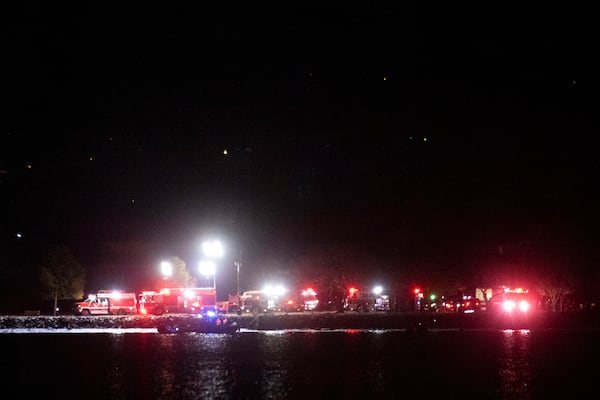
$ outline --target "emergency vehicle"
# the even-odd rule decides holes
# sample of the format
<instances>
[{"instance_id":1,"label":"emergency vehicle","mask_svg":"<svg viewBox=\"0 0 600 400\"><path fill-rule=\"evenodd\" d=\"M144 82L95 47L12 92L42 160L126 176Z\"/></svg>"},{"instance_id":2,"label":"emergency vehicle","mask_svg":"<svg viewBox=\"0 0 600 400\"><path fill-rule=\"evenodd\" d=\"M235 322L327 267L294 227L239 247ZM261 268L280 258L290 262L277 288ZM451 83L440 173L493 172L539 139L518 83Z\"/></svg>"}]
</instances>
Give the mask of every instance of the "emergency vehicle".
<instances>
[{"instance_id":1,"label":"emergency vehicle","mask_svg":"<svg viewBox=\"0 0 600 400\"><path fill-rule=\"evenodd\" d=\"M390 304L389 295L362 290L352 287L348 290L348 294L344 301L344 310L349 311L367 312L384 311L390 311Z\"/></svg>"},{"instance_id":2,"label":"emergency vehicle","mask_svg":"<svg viewBox=\"0 0 600 400\"><path fill-rule=\"evenodd\" d=\"M497 312L503 312L507 314L518 315L525 315L531 311L534 304L535 304L533 295L527 289L521 288L517 288L503 287L502 290L494 294L490 301L490 311Z\"/></svg>"},{"instance_id":3,"label":"emergency vehicle","mask_svg":"<svg viewBox=\"0 0 600 400\"><path fill-rule=\"evenodd\" d=\"M251 290L243 292L240 298L240 305L241 311L257 313L262 312L285 312L294 310L298 307L302 307L302 302L285 295L287 291L282 285L276 286L267 285L263 290Z\"/></svg>"},{"instance_id":4,"label":"emergency vehicle","mask_svg":"<svg viewBox=\"0 0 600 400\"><path fill-rule=\"evenodd\" d=\"M276 311L293 312L314 311L317 307L319 303L316 292L311 287L293 294L277 298L276 302L274 303Z\"/></svg>"},{"instance_id":5,"label":"emergency vehicle","mask_svg":"<svg viewBox=\"0 0 600 400\"><path fill-rule=\"evenodd\" d=\"M236 313L240 312L240 297L242 296L228 294L228 300L219 302L216 303L218 312L223 313Z\"/></svg>"},{"instance_id":6,"label":"emergency vehicle","mask_svg":"<svg viewBox=\"0 0 600 400\"><path fill-rule=\"evenodd\" d=\"M76 310L76 314L85 316L94 315L115 315L137 314L137 302L135 293L123 293L119 291L102 290L95 294L90 294L86 300L75 303Z\"/></svg>"},{"instance_id":7,"label":"emergency vehicle","mask_svg":"<svg viewBox=\"0 0 600 400\"><path fill-rule=\"evenodd\" d=\"M460 312L468 314L478 312L485 310L485 307L482 307L482 303L477 297L472 296L459 293L454 295L442 296L442 307L440 311L445 312Z\"/></svg>"},{"instance_id":8,"label":"emergency vehicle","mask_svg":"<svg viewBox=\"0 0 600 400\"><path fill-rule=\"evenodd\" d=\"M303 303L303 309L307 311L312 311L317 309L319 303L319 299L317 298L317 294L314 289L310 288L306 288L308 289L302 291Z\"/></svg>"},{"instance_id":9,"label":"emergency vehicle","mask_svg":"<svg viewBox=\"0 0 600 400\"><path fill-rule=\"evenodd\" d=\"M141 314L147 314L160 315L166 313L197 313L216 312L217 308L216 301L216 288L164 288L159 291L144 291L139 294L139 306Z\"/></svg>"},{"instance_id":10,"label":"emergency vehicle","mask_svg":"<svg viewBox=\"0 0 600 400\"><path fill-rule=\"evenodd\" d=\"M254 313L265 312L269 311L269 300L267 296L263 290L251 290L247 291L244 291L240 297L240 307L243 312L250 312Z\"/></svg>"},{"instance_id":11,"label":"emergency vehicle","mask_svg":"<svg viewBox=\"0 0 600 400\"><path fill-rule=\"evenodd\" d=\"M287 313L290 312L301 312L305 310L304 300L297 296L292 297L287 297L284 302L280 305L276 311L282 311Z\"/></svg>"}]
</instances>

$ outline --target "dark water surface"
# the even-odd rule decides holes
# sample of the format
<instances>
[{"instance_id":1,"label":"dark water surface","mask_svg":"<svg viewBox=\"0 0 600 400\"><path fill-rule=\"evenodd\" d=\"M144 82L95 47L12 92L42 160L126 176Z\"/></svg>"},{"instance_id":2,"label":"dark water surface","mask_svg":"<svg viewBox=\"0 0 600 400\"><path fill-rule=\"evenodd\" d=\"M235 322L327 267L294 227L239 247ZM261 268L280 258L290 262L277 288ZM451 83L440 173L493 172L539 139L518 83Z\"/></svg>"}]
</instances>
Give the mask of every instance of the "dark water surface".
<instances>
[{"instance_id":1,"label":"dark water surface","mask_svg":"<svg viewBox=\"0 0 600 400\"><path fill-rule=\"evenodd\" d=\"M397 399L401 398L468 399L600 398L600 388L596 363L600 358L600 331L577 331L557 330L441 331L418 334L401 331L347 331L243 331L233 335L197 334L163 335L152 333L62 333L0 334L3 370L1 381L4 393L17 392L16 398L34 397L71 399Z\"/></svg>"}]
</instances>

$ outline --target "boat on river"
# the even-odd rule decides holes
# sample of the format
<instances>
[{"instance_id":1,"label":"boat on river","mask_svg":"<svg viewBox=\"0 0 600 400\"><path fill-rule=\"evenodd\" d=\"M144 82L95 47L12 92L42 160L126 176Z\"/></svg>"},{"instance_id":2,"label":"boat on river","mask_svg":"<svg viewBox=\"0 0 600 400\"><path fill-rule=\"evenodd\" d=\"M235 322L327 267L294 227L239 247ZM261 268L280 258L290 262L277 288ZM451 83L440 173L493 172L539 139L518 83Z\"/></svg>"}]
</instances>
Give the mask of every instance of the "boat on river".
<instances>
[{"instance_id":1,"label":"boat on river","mask_svg":"<svg viewBox=\"0 0 600 400\"><path fill-rule=\"evenodd\" d=\"M241 330L237 322L228 320L225 316L217 316L197 315L189 318L166 318L157 324L157 329L159 333L173 334L176 333L206 333L231 334Z\"/></svg>"}]
</instances>

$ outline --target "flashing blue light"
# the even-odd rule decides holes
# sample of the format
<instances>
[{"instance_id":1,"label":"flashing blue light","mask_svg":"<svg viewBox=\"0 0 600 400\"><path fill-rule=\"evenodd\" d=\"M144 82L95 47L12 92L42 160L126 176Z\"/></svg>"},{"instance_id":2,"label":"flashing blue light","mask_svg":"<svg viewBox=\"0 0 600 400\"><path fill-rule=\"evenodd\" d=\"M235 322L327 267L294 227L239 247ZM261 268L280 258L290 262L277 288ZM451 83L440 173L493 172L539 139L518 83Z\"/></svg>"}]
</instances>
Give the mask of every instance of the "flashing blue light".
<instances>
[{"instance_id":1,"label":"flashing blue light","mask_svg":"<svg viewBox=\"0 0 600 400\"><path fill-rule=\"evenodd\" d=\"M207 311L206 313L208 317L212 317L216 316L216 313L213 311Z\"/></svg>"}]
</instances>

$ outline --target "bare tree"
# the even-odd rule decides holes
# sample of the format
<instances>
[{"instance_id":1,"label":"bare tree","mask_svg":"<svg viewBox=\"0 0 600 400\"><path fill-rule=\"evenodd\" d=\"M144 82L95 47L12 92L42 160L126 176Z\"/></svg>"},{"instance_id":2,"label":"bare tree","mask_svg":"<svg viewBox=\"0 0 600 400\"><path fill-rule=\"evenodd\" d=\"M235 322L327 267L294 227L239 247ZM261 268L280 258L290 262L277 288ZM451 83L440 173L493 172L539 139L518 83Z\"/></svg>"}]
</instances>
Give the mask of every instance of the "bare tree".
<instances>
[{"instance_id":1,"label":"bare tree","mask_svg":"<svg viewBox=\"0 0 600 400\"><path fill-rule=\"evenodd\" d=\"M549 275L541 280L538 289L541 295L547 297L551 305L553 312L559 311L560 312L564 311L564 303L566 296L572 293L573 289L573 283L567 276L558 272L556 272Z\"/></svg>"}]
</instances>

